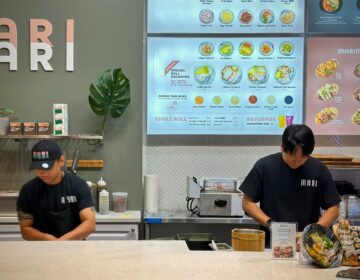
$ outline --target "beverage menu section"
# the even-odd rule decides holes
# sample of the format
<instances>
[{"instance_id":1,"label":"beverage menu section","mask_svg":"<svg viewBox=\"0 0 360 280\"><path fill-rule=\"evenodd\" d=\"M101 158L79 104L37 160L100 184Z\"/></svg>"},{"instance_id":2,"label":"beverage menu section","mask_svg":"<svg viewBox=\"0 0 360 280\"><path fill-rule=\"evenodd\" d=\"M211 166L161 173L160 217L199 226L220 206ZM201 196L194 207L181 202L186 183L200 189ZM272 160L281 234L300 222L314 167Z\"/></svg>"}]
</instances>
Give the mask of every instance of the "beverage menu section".
<instances>
[{"instance_id":1,"label":"beverage menu section","mask_svg":"<svg viewBox=\"0 0 360 280\"><path fill-rule=\"evenodd\" d=\"M360 38L308 38L307 73L306 108L306 122L313 130L315 134L322 135L360 135Z\"/></svg>"},{"instance_id":2,"label":"beverage menu section","mask_svg":"<svg viewBox=\"0 0 360 280\"><path fill-rule=\"evenodd\" d=\"M206 38L160 38L148 37L147 96L147 134L229 134L233 135L256 134L282 134L284 128L288 125L302 122L303 92L303 67L304 39L297 37L257 38L253 37L229 38L210 37Z\"/></svg>"},{"instance_id":3,"label":"beverage menu section","mask_svg":"<svg viewBox=\"0 0 360 280\"><path fill-rule=\"evenodd\" d=\"M360 0L312 0L308 2L308 28L309 32L320 33L360 33Z\"/></svg>"},{"instance_id":4,"label":"beverage menu section","mask_svg":"<svg viewBox=\"0 0 360 280\"><path fill-rule=\"evenodd\" d=\"M147 33L153 33L240 33L304 33L304 0L202 0L148 0L147 12L148 16L147 25Z\"/></svg>"}]
</instances>

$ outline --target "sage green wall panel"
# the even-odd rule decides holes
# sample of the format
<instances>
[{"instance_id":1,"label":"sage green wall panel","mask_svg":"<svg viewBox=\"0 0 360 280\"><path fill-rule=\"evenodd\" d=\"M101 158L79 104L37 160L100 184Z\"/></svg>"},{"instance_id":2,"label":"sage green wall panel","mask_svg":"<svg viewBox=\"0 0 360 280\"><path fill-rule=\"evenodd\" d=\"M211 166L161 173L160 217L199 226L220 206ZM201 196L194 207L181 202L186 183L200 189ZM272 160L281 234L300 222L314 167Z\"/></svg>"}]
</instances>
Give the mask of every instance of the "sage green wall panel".
<instances>
[{"instance_id":1,"label":"sage green wall panel","mask_svg":"<svg viewBox=\"0 0 360 280\"><path fill-rule=\"evenodd\" d=\"M0 106L10 107L16 111L11 119L22 121L52 121L52 103L67 103L69 107L69 134L88 133L98 133L102 119L92 112L88 103L89 87L105 70L121 67L130 81L131 91L131 103L120 119L108 119L103 145L88 145L86 141L60 140L68 158L72 158L79 147L82 159L103 159L105 165L102 170L79 170L78 175L88 180L97 181L101 176L107 181L110 191L128 191L128 209L142 209L142 100L143 78L143 23L144 5L143 0L65 0L61 1L49 0L33 0L29 1L11 0L0 0L0 17L11 18L17 25L18 37L18 71L9 71L8 63L0 63ZM28 169L30 158L30 150L35 140L24 143L0 139L0 190L19 190L24 182L34 176ZM30 71L30 49L29 32L31 19L48 19L53 24L53 33L50 38L53 45L53 56L49 63L54 67L54 72L45 72L40 65L39 71ZM74 72L65 72L66 19L75 19L74 62ZM3 49L0 55L4 55Z\"/></svg>"}]
</instances>

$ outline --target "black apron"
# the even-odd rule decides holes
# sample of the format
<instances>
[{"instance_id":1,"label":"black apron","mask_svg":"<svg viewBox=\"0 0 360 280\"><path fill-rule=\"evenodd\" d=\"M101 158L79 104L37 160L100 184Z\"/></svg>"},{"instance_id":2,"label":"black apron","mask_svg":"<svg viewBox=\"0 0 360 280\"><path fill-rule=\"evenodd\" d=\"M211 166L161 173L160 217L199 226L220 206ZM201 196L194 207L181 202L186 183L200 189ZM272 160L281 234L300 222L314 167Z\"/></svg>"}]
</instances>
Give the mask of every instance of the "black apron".
<instances>
[{"instance_id":1,"label":"black apron","mask_svg":"<svg viewBox=\"0 0 360 280\"><path fill-rule=\"evenodd\" d=\"M63 196L65 200L65 203L61 210L57 211L50 211L40 204L40 206L37 211L36 215L36 219L34 225L34 227L43 232L51 234L58 238L77 227L81 223L80 220L79 215L74 215L72 211L71 212L71 207L67 199L67 196L65 190L67 188L66 179L64 179L64 185L61 186L62 190L61 196Z\"/></svg>"}]
</instances>

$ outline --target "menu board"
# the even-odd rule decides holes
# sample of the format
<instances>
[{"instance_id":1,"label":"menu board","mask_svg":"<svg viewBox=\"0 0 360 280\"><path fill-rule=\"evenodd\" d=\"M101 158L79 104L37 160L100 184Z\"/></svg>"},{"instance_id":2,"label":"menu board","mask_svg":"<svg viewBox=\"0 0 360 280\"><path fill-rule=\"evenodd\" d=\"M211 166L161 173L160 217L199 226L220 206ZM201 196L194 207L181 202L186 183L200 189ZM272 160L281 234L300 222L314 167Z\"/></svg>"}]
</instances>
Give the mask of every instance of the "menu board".
<instances>
[{"instance_id":1,"label":"menu board","mask_svg":"<svg viewBox=\"0 0 360 280\"><path fill-rule=\"evenodd\" d=\"M307 73L306 108L306 122L313 130L315 134L322 135L360 135L360 38L308 38Z\"/></svg>"},{"instance_id":2,"label":"menu board","mask_svg":"<svg viewBox=\"0 0 360 280\"><path fill-rule=\"evenodd\" d=\"M286 126L292 123L302 123L303 89L303 57L304 39L296 37L258 38L251 37L233 38L170 38L148 37L147 70L147 134L229 134L234 135L251 134L255 135L274 134L281 134Z\"/></svg>"},{"instance_id":3,"label":"menu board","mask_svg":"<svg viewBox=\"0 0 360 280\"><path fill-rule=\"evenodd\" d=\"M154 33L240 33L304 33L304 0L202 0L148 0L147 13L147 33Z\"/></svg>"},{"instance_id":4,"label":"menu board","mask_svg":"<svg viewBox=\"0 0 360 280\"><path fill-rule=\"evenodd\" d=\"M360 33L360 0L312 0L308 2L308 32L331 33Z\"/></svg>"}]
</instances>

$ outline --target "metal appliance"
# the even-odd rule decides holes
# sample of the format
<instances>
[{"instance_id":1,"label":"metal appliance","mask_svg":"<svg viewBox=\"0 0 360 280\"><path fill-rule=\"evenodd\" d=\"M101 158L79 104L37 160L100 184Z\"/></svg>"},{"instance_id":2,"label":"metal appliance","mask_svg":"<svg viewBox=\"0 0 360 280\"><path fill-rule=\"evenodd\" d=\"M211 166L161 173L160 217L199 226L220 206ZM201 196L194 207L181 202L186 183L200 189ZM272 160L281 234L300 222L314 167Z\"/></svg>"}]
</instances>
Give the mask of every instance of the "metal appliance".
<instances>
[{"instance_id":1,"label":"metal appliance","mask_svg":"<svg viewBox=\"0 0 360 280\"><path fill-rule=\"evenodd\" d=\"M188 197L186 198L187 202L187 209L193 213L197 213L199 216L208 217L240 217L244 216L244 212L242 208L242 201L243 193L239 190L240 184L240 180L236 178L202 178L198 181L195 177L188 176L187 179L187 191ZM197 201L194 206L195 198Z\"/></svg>"}]
</instances>

